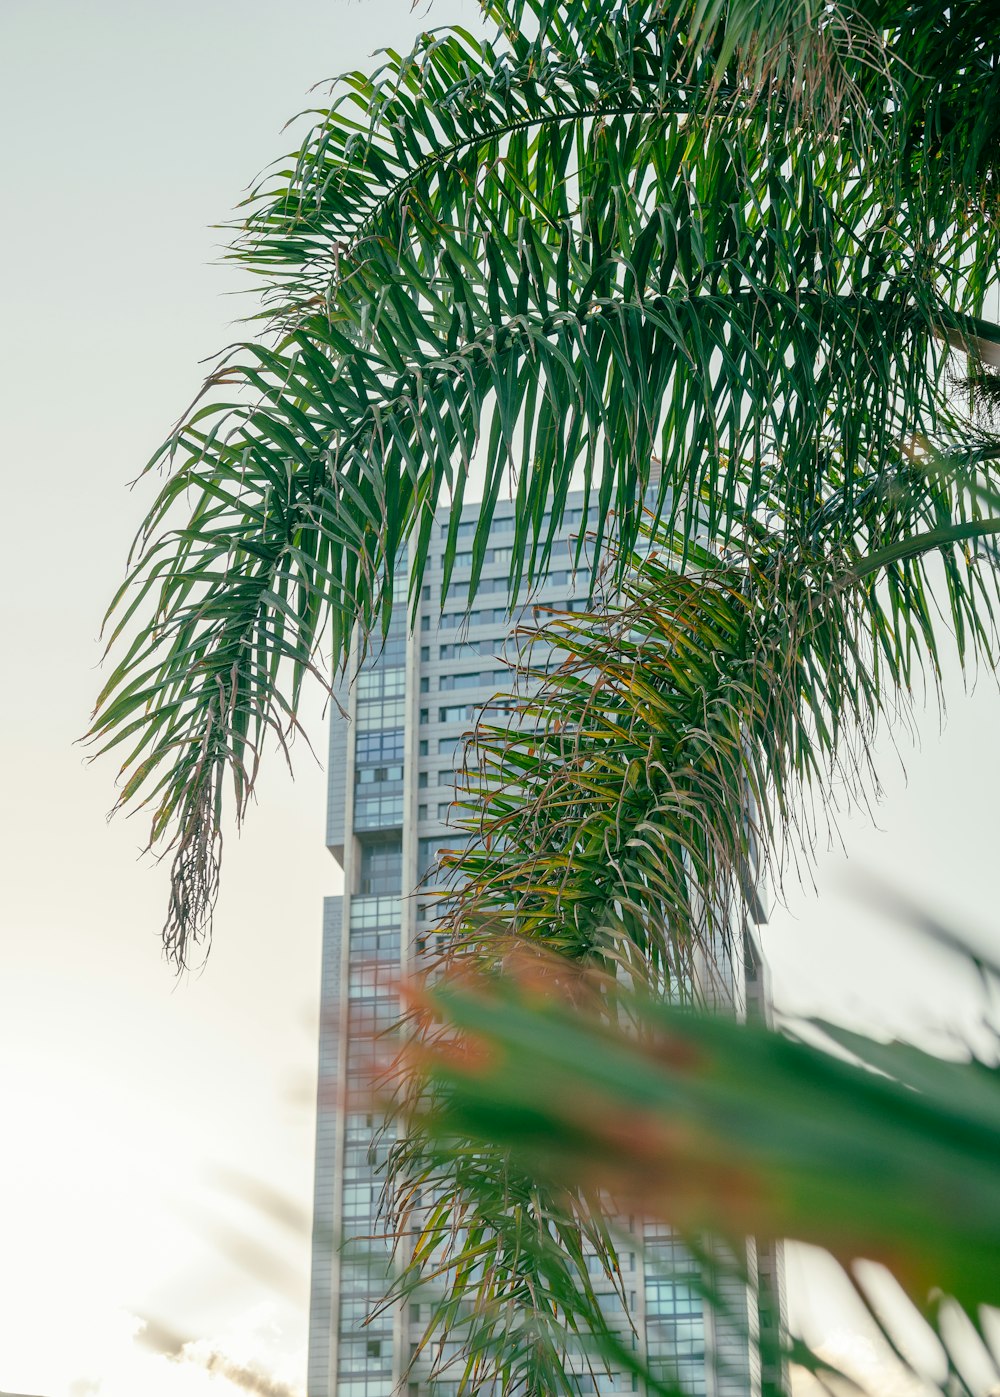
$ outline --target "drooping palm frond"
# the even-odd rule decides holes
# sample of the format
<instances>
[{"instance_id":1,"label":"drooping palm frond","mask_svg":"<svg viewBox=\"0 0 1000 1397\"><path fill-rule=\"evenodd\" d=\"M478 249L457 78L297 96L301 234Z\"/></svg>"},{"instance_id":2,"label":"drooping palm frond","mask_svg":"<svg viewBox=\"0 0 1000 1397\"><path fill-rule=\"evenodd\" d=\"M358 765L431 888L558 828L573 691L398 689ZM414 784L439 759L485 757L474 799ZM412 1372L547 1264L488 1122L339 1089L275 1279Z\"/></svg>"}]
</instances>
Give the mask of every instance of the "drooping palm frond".
<instances>
[{"instance_id":1,"label":"drooping palm frond","mask_svg":"<svg viewBox=\"0 0 1000 1397\"><path fill-rule=\"evenodd\" d=\"M166 944L182 964L191 939L207 932L217 880L224 786L232 780L237 821L246 810L264 741L292 729L300 690L332 622L335 661L357 622L369 630L389 614L398 552L409 543L411 596L418 596L435 508L463 502L474 456L484 477L471 587L474 591L495 501L508 488L518 501L513 582L543 570L569 487L578 476L603 515L615 512L622 558L636 540L654 453L664 462L652 510L690 537L695 526L722 541L762 499L756 468L738 482L728 463L780 454L785 477L768 488L785 505L826 467L822 433L833 423L839 442L838 479L846 498L906 440L937 430L946 343L1000 335L976 320L998 230L989 217L968 221L969 190L987 200L986 153L962 186L951 164L931 212L921 190L886 178L899 162L820 124L774 123L742 88L715 82L728 40L709 25L704 5L656 0L547 3L486 7L493 39L455 29L424 35L407 58L390 52L377 75L347 74L296 156L256 193L234 255L266 277L261 337L230 349L152 464L169 472L135 546L129 576L112 608L111 636L120 656L99 699L92 735L99 749L122 751L120 804L145 804L152 813L151 838L176 854ZM941 121L940 74L913 101L908 133ZM857 77L874 121L884 123L886 91L861 62ZM913 26L910 11L868 17L872 30L902 39ZM992 36L979 36L974 61L989 76ZM948 53L949 19L924 24ZM926 148L936 161L952 137L937 134Z\"/></svg>"},{"instance_id":2,"label":"drooping palm frond","mask_svg":"<svg viewBox=\"0 0 1000 1397\"><path fill-rule=\"evenodd\" d=\"M828 802L860 798L873 776L867 754L882 716L904 712L917 693L936 687L942 645L956 643L963 664L993 663L996 652L997 576L989 557L982 559L967 545L1000 533L1000 517L982 508L983 498L929 462L899 461L845 492L803 498L785 515L775 506L718 550L655 532L607 611L553 616L528 638L522 664L528 691L506 726L480 725L470 752L469 793L456 807L475 839L458 857L461 880L448 921L455 946L477 945L488 959L494 924L571 956L626 966L639 982L651 977L677 990L691 974L691 955L730 925L754 880L781 882L782 852L793 857L811 843L815 820ZM942 567L943 597L932 584L931 568Z\"/></svg>"}]
</instances>

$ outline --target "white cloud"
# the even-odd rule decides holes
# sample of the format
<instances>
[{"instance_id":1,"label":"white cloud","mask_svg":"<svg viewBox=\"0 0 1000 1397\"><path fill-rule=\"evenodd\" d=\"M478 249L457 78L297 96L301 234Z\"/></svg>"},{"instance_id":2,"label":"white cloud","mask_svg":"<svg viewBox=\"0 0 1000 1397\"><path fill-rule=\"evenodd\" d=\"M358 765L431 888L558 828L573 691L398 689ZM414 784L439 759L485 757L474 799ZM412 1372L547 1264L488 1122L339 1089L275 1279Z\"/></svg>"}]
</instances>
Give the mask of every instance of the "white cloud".
<instances>
[{"instance_id":1,"label":"white cloud","mask_svg":"<svg viewBox=\"0 0 1000 1397\"><path fill-rule=\"evenodd\" d=\"M57 1397L148 1397L276 1397L303 1397L304 1354L283 1353L281 1335L268 1305L248 1313L217 1337L186 1342L176 1354L157 1352L148 1341L152 1335L144 1319L123 1310L98 1312L82 1302L74 1312L74 1323L58 1335L49 1333L29 1370L0 1372L3 1386Z\"/></svg>"}]
</instances>

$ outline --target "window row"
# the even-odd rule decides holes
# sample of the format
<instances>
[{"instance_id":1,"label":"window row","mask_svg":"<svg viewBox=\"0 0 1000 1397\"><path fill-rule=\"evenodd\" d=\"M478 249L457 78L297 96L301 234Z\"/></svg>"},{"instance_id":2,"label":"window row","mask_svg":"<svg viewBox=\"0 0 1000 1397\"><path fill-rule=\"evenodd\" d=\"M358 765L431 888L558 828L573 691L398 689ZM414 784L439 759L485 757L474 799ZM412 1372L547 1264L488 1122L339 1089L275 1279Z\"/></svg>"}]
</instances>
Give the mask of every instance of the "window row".
<instances>
[{"instance_id":1,"label":"window row","mask_svg":"<svg viewBox=\"0 0 1000 1397\"><path fill-rule=\"evenodd\" d=\"M464 735L460 735L438 739L436 750L438 755L452 758L460 754L464 749L466 740ZM418 748L420 757L429 755L429 739L420 739Z\"/></svg>"},{"instance_id":2,"label":"window row","mask_svg":"<svg viewBox=\"0 0 1000 1397\"><path fill-rule=\"evenodd\" d=\"M392 988L398 979L398 963L387 964L383 961L370 961L351 965L349 969L348 982L348 994L350 998L368 998L380 992L386 992Z\"/></svg>"},{"instance_id":3,"label":"window row","mask_svg":"<svg viewBox=\"0 0 1000 1397\"><path fill-rule=\"evenodd\" d=\"M481 719L489 722L518 711L517 700L500 698L498 702L453 704L438 707L436 721L440 723L462 722L471 723ZM431 710L423 707L420 711L420 724L426 724L431 721Z\"/></svg>"},{"instance_id":4,"label":"window row","mask_svg":"<svg viewBox=\"0 0 1000 1397\"><path fill-rule=\"evenodd\" d=\"M699 1316L702 1312L702 1302L700 1297L681 1281L653 1278L649 1278L646 1282L645 1291L646 1311L648 1319L659 1316Z\"/></svg>"},{"instance_id":5,"label":"window row","mask_svg":"<svg viewBox=\"0 0 1000 1397\"><path fill-rule=\"evenodd\" d=\"M502 547L486 549L483 560L484 565L509 563L513 559L514 551L513 546L502 546ZM463 550L455 553L453 563L455 570L473 566L474 554L472 550ZM443 567L443 557L441 561Z\"/></svg>"},{"instance_id":6,"label":"window row","mask_svg":"<svg viewBox=\"0 0 1000 1397\"><path fill-rule=\"evenodd\" d=\"M364 1201L377 1203L381 1195L381 1184L370 1180L365 1182L345 1184L342 1193L344 1203L355 1203L359 1201Z\"/></svg>"},{"instance_id":7,"label":"window row","mask_svg":"<svg viewBox=\"0 0 1000 1397\"><path fill-rule=\"evenodd\" d=\"M474 597L499 593L506 595L511 593L511 579L506 573L497 576L480 579L472 595ZM537 580L536 587L565 586L574 576L569 570L564 569L550 572ZM432 598L433 590L429 583L422 588L422 599L429 602ZM522 578L520 590L523 591L527 585L527 579Z\"/></svg>"},{"instance_id":8,"label":"window row","mask_svg":"<svg viewBox=\"0 0 1000 1397\"><path fill-rule=\"evenodd\" d=\"M372 1361L372 1366L377 1368L391 1366L392 1347L391 1338L381 1338L353 1337L341 1339L338 1355L338 1364L343 1369L346 1365L344 1359L367 1359Z\"/></svg>"},{"instance_id":9,"label":"window row","mask_svg":"<svg viewBox=\"0 0 1000 1397\"><path fill-rule=\"evenodd\" d=\"M604 1277L606 1273L600 1257L595 1254L587 1253L584 1258L589 1276ZM636 1271L636 1254L632 1252L618 1254L619 1269L623 1272Z\"/></svg>"},{"instance_id":10,"label":"window row","mask_svg":"<svg viewBox=\"0 0 1000 1397\"><path fill-rule=\"evenodd\" d=\"M628 1392L634 1392L639 1389L636 1375L595 1373L578 1375L572 1380L575 1391L580 1394L614 1394Z\"/></svg>"},{"instance_id":11,"label":"window row","mask_svg":"<svg viewBox=\"0 0 1000 1397\"><path fill-rule=\"evenodd\" d=\"M500 533L513 532L515 525L515 515L502 515L493 517L489 527L489 533ZM475 519L459 523L455 529L455 537L458 542L471 540L475 537L479 521ZM440 525L440 536L441 540L447 540L452 527L450 523Z\"/></svg>"},{"instance_id":12,"label":"window row","mask_svg":"<svg viewBox=\"0 0 1000 1397\"><path fill-rule=\"evenodd\" d=\"M437 864L441 856L447 853L460 853L469 845L469 838L463 838L452 835L438 835L420 838L419 843L419 854L418 875L422 878Z\"/></svg>"},{"instance_id":13,"label":"window row","mask_svg":"<svg viewBox=\"0 0 1000 1397\"><path fill-rule=\"evenodd\" d=\"M339 1397L392 1397L394 1390L394 1385L391 1377L373 1378L362 1377L348 1380L338 1378L336 1391Z\"/></svg>"},{"instance_id":14,"label":"window row","mask_svg":"<svg viewBox=\"0 0 1000 1397\"><path fill-rule=\"evenodd\" d=\"M507 625L510 613L508 607L498 607L444 612L438 619L439 629L447 630L466 625L475 626L490 624ZM421 631L430 631L433 619L428 615L424 615L421 620Z\"/></svg>"},{"instance_id":15,"label":"window row","mask_svg":"<svg viewBox=\"0 0 1000 1397\"><path fill-rule=\"evenodd\" d=\"M436 819L440 822L446 823L450 820L461 820L469 813L458 801L445 801L437 803L436 810ZM426 820L430 818L430 807L426 804L419 804L417 813L419 820Z\"/></svg>"},{"instance_id":16,"label":"window row","mask_svg":"<svg viewBox=\"0 0 1000 1397\"><path fill-rule=\"evenodd\" d=\"M358 928L383 928L389 930L398 930L401 912L400 900L398 896L365 896L356 895L350 901L350 928L352 933Z\"/></svg>"},{"instance_id":17,"label":"window row","mask_svg":"<svg viewBox=\"0 0 1000 1397\"><path fill-rule=\"evenodd\" d=\"M455 789L458 773L450 768L442 768L436 773L435 782L438 786L446 786ZM425 770L418 773L418 788L423 789L430 785L430 773Z\"/></svg>"},{"instance_id":18,"label":"window row","mask_svg":"<svg viewBox=\"0 0 1000 1397\"><path fill-rule=\"evenodd\" d=\"M399 726L382 731L360 732L356 736L355 758L357 765L376 765L398 763L404 760L405 735L403 727Z\"/></svg>"},{"instance_id":19,"label":"window row","mask_svg":"<svg viewBox=\"0 0 1000 1397\"><path fill-rule=\"evenodd\" d=\"M363 1045L365 1036L371 1037L377 1032L394 1024L398 1015L398 997L385 997L362 1003L355 1003L350 1006L348 1018L348 1043L357 1042Z\"/></svg>"},{"instance_id":20,"label":"window row","mask_svg":"<svg viewBox=\"0 0 1000 1397\"><path fill-rule=\"evenodd\" d=\"M596 526L599 516L599 508L592 506L590 508L576 507L564 510L559 521L559 528L576 526L585 523L589 526ZM489 525L489 534L515 532L515 514L506 515L494 516ZM468 520L458 524L455 533L456 540L460 542L475 538L479 520ZM551 512L545 512L541 522L541 536L545 538L551 523ZM447 541L451 528L451 524L441 524L440 529L440 538ZM458 559L464 555L456 554L456 564Z\"/></svg>"},{"instance_id":21,"label":"window row","mask_svg":"<svg viewBox=\"0 0 1000 1397\"><path fill-rule=\"evenodd\" d=\"M405 694L405 667L377 667L370 669L362 669L358 674L356 681L356 690L359 700L370 700L376 698L398 697Z\"/></svg>"},{"instance_id":22,"label":"window row","mask_svg":"<svg viewBox=\"0 0 1000 1397\"><path fill-rule=\"evenodd\" d=\"M406 617L406 608L404 607L395 612L388 637L383 641L380 634L374 635L359 667L359 673L376 670L381 667L400 669L405 667L409 632Z\"/></svg>"},{"instance_id":23,"label":"window row","mask_svg":"<svg viewBox=\"0 0 1000 1397\"><path fill-rule=\"evenodd\" d=\"M443 660L462 659L475 656L490 660L495 658L490 649L480 642L452 642L440 644L438 659ZM430 659L429 647L422 648L429 651L425 659Z\"/></svg>"},{"instance_id":24,"label":"window row","mask_svg":"<svg viewBox=\"0 0 1000 1397\"><path fill-rule=\"evenodd\" d=\"M402 844L400 839L363 841L361 848L360 886L358 891L363 895L402 895Z\"/></svg>"},{"instance_id":25,"label":"window row","mask_svg":"<svg viewBox=\"0 0 1000 1397\"><path fill-rule=\"evenodd\" d=\"M402 763L389 766L357 766L355 773L355 786L397 784L402 785L404 770Z\"/></svg>"},{"instance_id":26,"label":"window row","mask_svg":"<svg viewBox=\"0 0 1000 1397\"><path fill-rule=\"evenodd\" d=\"M681 1389L687 1397L706 1397L707 1390L707 1378L704 1358L685 1361L650 1361L649 1369L652 1376L662 1381L671 1383Z\"/></svg>"},{"instance_id":27,"label":"window row","mask_svg":"<svg viewBox=\"0 0 1000 1397\"><path fill-rule=\"evenodd\" d=\"M356 723L359 734L376 729L397 729L403 726L406 716L406 702L404 697L370 700L359 700L356 710Z\"/></svg>"},{"instance_id":28,"label":"window row","mask_svg":"<svg viewBox=\"0 0 1000 1397\"><path fill-rule=\"evenodd\" d=\"M508 628L514 611L521 617L530 613L536 621L552 613L565 612L586 612L591 608L587 598L571 598L564 601L553 600L546 603L526 604L523 609L500 607L443 612L438 619L438 629L445 630L468 626L473 627L490 624L501 624ZM421 630L428 633L432 628L432 617L425 614L421 620Z\"/></svg>"},{"instance_id":29,"label":"window row","mask_svg":"<svg viewBox=\"0 0 1000 1397\"><path fill-rule=\"evenodd\" d=\"M385 959L398 958L400 947L400 930L367 930L351 930L349 946L351 956Z\"/></svg>"},{"instance_id":30,"label":"window row","mask_svg":"<svg viewBox=\"0 0 1000 1397\"><path fill-rule=\"evenodd\" d=\"M470 671L441 675L438 686L440 691L449 691L466 688L476 688L493 685L499 685L510 679L510 671L506 668L494 668L487 670Z\"/></svg>"},{"instance_id":31,"label":"window row","mask_svg":"<svg viewBox=\"0 0 1000 1397\"><path fill-rule=\"evenodd\" d=\"M647 1352L650 1356L686 1358L703 1358L705 1349L705 1336L703 1320L699 1318L671 1323L651 1323L647 1324L646 1339Z\"/></svg>"},{"instance_id":32,"label":"window row","mask_svg":"<svg viewBox=\"0 0 1000 1397\"><path fill-rule=\"evenodd\" d=\"M354 813L354 831L373 830L401 826L403 822L403 795L401 791L397 793L390 793L359 797L355 800ZM383 889L363 887L363 891L382 891Z\"/></svg>"}]
</instances>

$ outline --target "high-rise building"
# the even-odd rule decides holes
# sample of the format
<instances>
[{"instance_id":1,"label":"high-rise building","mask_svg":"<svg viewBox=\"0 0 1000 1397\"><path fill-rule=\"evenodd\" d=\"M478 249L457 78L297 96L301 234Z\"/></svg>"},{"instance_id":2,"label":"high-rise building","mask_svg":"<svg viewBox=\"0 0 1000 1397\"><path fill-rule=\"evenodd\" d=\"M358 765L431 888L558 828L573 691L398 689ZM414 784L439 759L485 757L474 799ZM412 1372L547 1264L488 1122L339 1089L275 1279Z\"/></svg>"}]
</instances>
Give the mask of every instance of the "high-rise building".
<instances>
[{"instance_id":1,"label":"high-rise building","mask_svg":"<svg viewBox=\"0 0 1000 1397\"><path fill-rule=\"evenodd\" d=\"M418 1367L408 1373L409 1356L425 1328L411 1306L399 1306L361 1327L385 1291L390 1251L378 1240L379 1144L371 1145L379 1125L360 1093L374 1033L394 1022L399 1010L394 985L433 936L433 901L416 891L441 850L462 842L447 828L465 736L476 717L510 679L500 659L512 626L507 597L514 525L513 506L498 506L475 599L466 602L477 510L471 507L458 525L458 550L449 597L442 607L440 587L449 516L437 519L415 629L409 630L405 585L386 639L352 664L355 681L341 689L331 723L327 844L344 873L344 895L326 899L324 920L308 1397L454 1397L459 1384L422 1378ZM622 1252L626 1296L649 1357L676 1375L693 1397L749 1397L760 1391L756 1270L775 1272L775 1258L748 1244L747 1271L753 1283L725 1281L727 1318L709 1310L682 1277L692 1263L668 1227L641 1225L634 1250ZM569 499L545 582L532 593L532 606L580 609L573 569L574 540L596 524L579 499ZM739 1013L761 988L759 965L749 938L746 964L733 964L726 991ZM580 1393L634 1391L633 1378L580 1375ZM622 1303L608 1283L607 1310ZM352 1238L369 1239L359 1246L341 1246Z\"/></svg>"}]
</instances>

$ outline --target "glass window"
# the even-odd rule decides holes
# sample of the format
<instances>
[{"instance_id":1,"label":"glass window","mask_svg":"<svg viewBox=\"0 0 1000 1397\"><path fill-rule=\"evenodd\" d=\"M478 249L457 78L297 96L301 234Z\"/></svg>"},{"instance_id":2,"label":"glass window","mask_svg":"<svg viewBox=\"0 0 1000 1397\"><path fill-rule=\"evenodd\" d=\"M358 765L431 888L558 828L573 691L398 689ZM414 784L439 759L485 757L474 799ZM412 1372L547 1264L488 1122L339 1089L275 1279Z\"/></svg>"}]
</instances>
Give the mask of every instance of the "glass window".
<instances>
[{"instance_id":1,"label":"glass window","mask_svg":"<svg viewBox=\"0 0 1000 1397\"><path fill-rule=\"evenodd\" d=\"M404 731L402 726L381 731L358 733L356 738L355 757L358 765L377 765L403 762L404 755Z\"/></svg>"},{"instance_id":2,"label":"glass window","mask_svg":"<svg viewBox=\"0 0 1000 1397\"><path fill-rule=\"evenodd\" d=\"M361 669L373 669L401 667L405 666L408 631L406 607L402 606L394 611L388 632L384 639L379 631L372 636L360 662Z\"/></svg>"},{"instance_id":3,"label":"glass window","mask_svg":"<svg viewBox=\"0 0 1000 1397\"><path fill-rule=\"evenodd\" d=\"M405 721L406 710L405 697L399 697L370 701L359 701L356 712L356 722L359 733L379 728L394 728L401 727Z\"/></svg>"},{"instance_id":4,"label":"glass window","mask_svg":"<svg viewBox=\"0 0 1000 1397\"><path fill-rule=\"evenodd\" d=\"M350 905L350 928L398 928L400 916L400 901L398 896L372 896L366 897L358 895L351 898Z\"/></svg>"},{"instance_id":5,"label":"glass window","mask_svg":"<svg viewBox=\"0 0 1000 1397\"><path fill-rule=\"evenodd\" d=\"M505 669L495 669L491 670L477 671L442 675L440 679L439 687L442 691L466 688L476 688L501 683L509 677L509 671Z\"/></svg>"},{"instance_id":6,"label":"glass window","mask_svg":"<svg viewBox=\"0 0 1000 1397\"><path fill-rule=\"evenodd\" d=\"M637 1379L634 1375L597 1373L593 1375L583 1374L574 1376L573 1383L575 1391L580 1394L598 1394L602 1397L606 1395L637 1391Z\"/></svg>"},{"instance_id":7,"label":"glass window","mask_svg":"<svg viewBox=\"0 0 1000 1397\"><path fill-rule=\"evenodd\" d=\"M498 576L482 578L475 589L474 596L501 594L505 595L514 593L510 578L506 573ZM544 578L539 579L539 585L548 586L564 586L569 578L570 574L566 569L549 572ZM526 579L522 579L520 586L522 591L527 586Z\"/></svg>"},{"instance_id":8,"label":"glass window","mask_svg":"<svg viewBox=\"0 0 1000 1397\"><path fill-rule=\"evenodd\" d=\"M400 933L398 928L382 929L355 929L350 930L349 950L352 957L367 958L375 958L381 960L398 958L400 946Z\"/></svg>"},{"instance_id":9,"label":"glass window","mask_svg":"<svg viewBox=\"0 0 1000 1397\"><path fill-rule=\"evenodd\" d=\"M491 658L485 642L454 642L439 645L439 658L443 660L465 658L469 656L474 656L486 658Z\"/></svg>"},{"instance_id":10,"label":"glass window","mask_svg":"<svg viewBox=\"0 0 1000 1397\"><path fill-rule=\"evenodd\" d=\"M419 839L419 877L423 877L437 864L440 854L461 852L469 844L469 837L444 834Z\"/></svg>"},{"instance_id":11,"label":"glass window","mask_svg":"<svg viewBox=\"0 0 1000 1397\"><path fill-rule=\"evenodd\" d=\"M444 691L460 688L479 687L481 680L479 671L465 673L442 675L439 682L439 688Z\"/></svg>"},{"instance_id":12,"label":"glass window","mask_svg":"<svg viewBox=\"0 0 1000 1397\"><path fill-rule=\"evenodd\" d=\"M606 1272L600 1257L593 1253L586 1253L585 1260L588 1274L597 1277L605 1276ZM636 1258L634 1251L626 1254L619 1253L618 1259L621 1271L634 1271Z\"/></svg>"},{"instance_id":13,"label":"glass window","mask_svg":"<svg viewBox=\"0 0 1000 1397\"><path fill-rule=\"evenodd\" d=\"M355 776L355 786L385 785L397 783L401 786L403 779L403 765L391 765L393 766L356 767Z\"/></svg>"},{"instance_id":14,"label":"glass window","mask_svg":"<svg viewBox=\"0 0 1000 1397\"><path fill-rule=\"evenodd\" d=\"M500 607L463 611L445 612L440 617L439 625L441 629L452 629L462 626L467 623L471 626L475 626L487 624L502 623L507 619L508 609Z\"/></svg>"},{"instance_id":15,"label":"glass window","mask_svg":"<svg viewBox=\"0 0 1000 1397\"><path fill-rule=\"evenodd\" d=\"M405 670L401 668L379 668L368 670L362 669L357 676L356 685L359 699L368 699L400 696L405 693Z\"/></svg>"},{"instance_id":16,"label":"glass window","mask_svg":"<svg viewBox=\"0 0 1000 1397\"><path fill-rule=\"evenodd\" d=\"M358 795L355 800L354 811L354 830L359 831L369 829L388 828L402 825L403 807L403 795L401 791L394 793L385 793Z\"/></svg>"},{"instance_id":17,"label":"glass window","mask_svg":"<svg viewBox=\"0 0 1000 1397\"><path fill-rule=\"evenodd\" d=\"M369 998L375 995L385 987L386 967L375 962L362 962L351 966L349 970L348 983L348 993L350 998Z\"/></svg>"},{"instance_id":18,"label":"glass window","mask_svg":"<svg viewBox=\"0 0 1000 1397\"><path fill-rule=\"evenodd\" d=\"M485 721L493 722L518 711L518 706L515 700L507 700L483 706L480 711L480 715ZM474 710L470 710L469 716L470 720L474 716Z\"/></svg>"},{"instance_id":19,"label":"glass window","mask_svg":"<svg viewBox=\"0 0 1000 1397\"><path fill-rule=\"evenodd\" d=\"M477 519L460 522L455 531L455 537L458 542L465 542L472 541L475 537L479 522ZM514 514L509 515L495 516L490 525L490 534L513 532L515 523ZM440 538L447 540L451 528L451 524L442 524L440 528Z\"/></svg>"},{"instance_id":20,"label":"glass window","mask_svg":"<svg viewBox=\"0 0 1000 1397\"><path fill-rule=\"evenodd\" d=\"M402 890L402 842L397 838L392 840L364 841L361 846L360 891L362 895L400 895Z\"/></svg>"}]
</instances>

